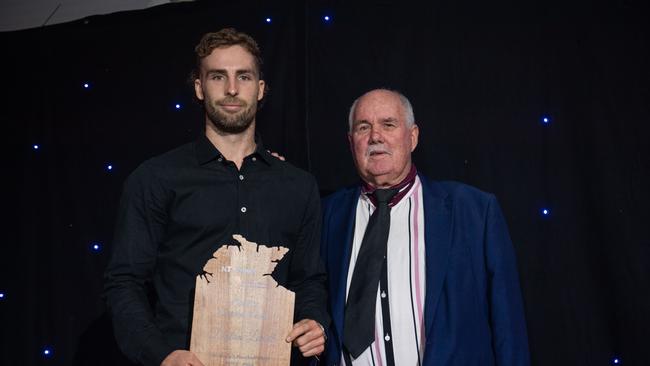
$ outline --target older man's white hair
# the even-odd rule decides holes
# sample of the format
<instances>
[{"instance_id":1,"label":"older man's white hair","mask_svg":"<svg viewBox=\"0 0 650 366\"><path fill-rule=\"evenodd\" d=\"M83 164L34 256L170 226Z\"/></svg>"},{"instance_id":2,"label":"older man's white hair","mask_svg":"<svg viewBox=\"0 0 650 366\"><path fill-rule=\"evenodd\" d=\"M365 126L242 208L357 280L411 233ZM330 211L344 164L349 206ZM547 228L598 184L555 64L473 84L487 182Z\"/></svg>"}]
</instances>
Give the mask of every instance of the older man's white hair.
<instances>
[{"instance_id":1,"label":"older man's white hair","mask_svg":"<svg viewBox=\"0 0 650 366\"><path fill-rule=\"evenodd\" d=\"M353 127L355 110L360 99L364 96L371 92L378 91L384 91L392 93L397 95L403 107L405 113L406 125L408 127L412 127L415 123L414 114L412 106L408 98L398 91L385 88L380 88L378 89L374 89L365 93L359 97L355 100L350 108L349 113L349 131L351 132Z\"/></svg>"}]
</instances>

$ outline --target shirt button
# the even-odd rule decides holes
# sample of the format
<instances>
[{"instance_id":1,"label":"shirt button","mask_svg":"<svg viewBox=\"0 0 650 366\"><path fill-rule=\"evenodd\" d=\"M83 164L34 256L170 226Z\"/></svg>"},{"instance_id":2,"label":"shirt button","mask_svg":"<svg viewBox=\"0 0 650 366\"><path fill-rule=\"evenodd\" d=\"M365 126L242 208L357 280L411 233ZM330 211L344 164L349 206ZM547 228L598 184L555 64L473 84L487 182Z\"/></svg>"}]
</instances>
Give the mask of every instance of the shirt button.
<instances>
[{"instance_id":1,"label":"shirt button","mask_svg":"<svg viewBox=\"0 0 650 366\"><path fill-rule=\"evenodd\" d=\"M243 175L239 175L239 179L243 181L244 180L244 176Z\"/></svg>"},{"instance_id":2,"label":"shirt button","mask_svg":"<svg viewBox=\"0 0 650 366\"><path fill-rule=\"evenodd\" d=\"M256 157L252 157L253 158L251 159L254 163L256 161Z\"/></svg>"},{"instance_id":3,"label":"shirt button","mask_svg":"<svg viewBox=\"0 0 650 366\"><path fill-rule=\"evenodd\" d=\"M386 293L382 291L381 294L381 298L386 298Z\"/></svg>"},{"instance_id":4,"label":"shirt button","mask_svg":"<svg viewBox=\"0 0 650 366\"><path fill-rule=\"evenodd\" d=\"M217 160L220 162L224 161L223 160L222 156L221 158L220 156Z\"/></svg>"},{"instance_id":5,"label":"shirt button","mask_svg":"<svg viewBox=\"0 0 650 366\"><path fill-rule=\"evenodd\" d=\"M390 341L390 337L389 334L386 334L384 338L386 342Z\"/></svg>"},{"instance_id":6,"label":"shirt button","mask_svg":"<svg viewBox=\"0 0 650 366\"><path fill-rule=\"evenodd\" d=\"M241 209L240 209L242 213L244 213L248 210L247 209L246 207L241 207Z\"/></svg>"}]
</instances>

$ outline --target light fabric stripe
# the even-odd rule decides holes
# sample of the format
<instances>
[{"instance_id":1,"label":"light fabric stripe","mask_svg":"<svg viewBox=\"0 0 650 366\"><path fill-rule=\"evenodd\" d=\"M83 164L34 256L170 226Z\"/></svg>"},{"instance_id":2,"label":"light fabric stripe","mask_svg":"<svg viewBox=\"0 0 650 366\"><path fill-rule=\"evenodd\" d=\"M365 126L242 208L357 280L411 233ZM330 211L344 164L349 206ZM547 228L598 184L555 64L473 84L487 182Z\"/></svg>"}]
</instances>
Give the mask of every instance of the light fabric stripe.
<instances>
[{"instance_id":1,"label":"light fabric stripe","mask_svg":"<svg viewBox=\"0 0 650 366\"><path fill-rule=\"evenodd\" d=\"M420 259L419 255L420 251L419 249L420 243L419 225L420 217L417 216L424 216L419 214L420 210L420 202L421 196L420 181L418 178L415 183L414 190L417 193L413 195L414 197L415 212L418 213L413 221L414 239L414 245L415 261L414 266L415 270L416 294L417 316L420 321L420 332L423 328L423 304L422 297L423 299L422 289L425 288L420 279ZM420 338L423 341L425 337L422 334ZM425 343L421 342L421 346Z\"/></svg>"},{"instance_id":2,"label":"light fabric stripe","mask_svg":"<svg viewBox=\"0 0 650 366\"><path fill-rule=\"evenodd\" d=\"M375 362L373 355L373 353L376 355L377 361L377 365L379 366L383 366L382 350L381 350L379 345L383 344L381 336L377 331L377 330L382 328L376 327L375 330L375 340L373 344L373 348L375 352L371 352L372 363L374 364ZM381 312L380 304L377 311L381 314Z\"/></svg>"}]
</instances>

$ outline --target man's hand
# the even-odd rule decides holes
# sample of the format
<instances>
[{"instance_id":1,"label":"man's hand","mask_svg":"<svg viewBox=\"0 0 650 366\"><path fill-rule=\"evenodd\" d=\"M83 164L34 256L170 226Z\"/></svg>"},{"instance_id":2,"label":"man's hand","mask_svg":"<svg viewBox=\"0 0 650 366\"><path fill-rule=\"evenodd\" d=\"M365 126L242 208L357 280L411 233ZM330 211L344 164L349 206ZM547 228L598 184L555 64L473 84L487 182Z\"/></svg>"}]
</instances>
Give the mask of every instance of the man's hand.
<instances>
[{"instance_id":1,"label":"man's hand","mask_svg":"<svg viewBox=\"0 0 650 366\"><path fill-rule=\"evenodd\" d=\"M326 338L325 337L325 332L319 323L310 319L303 319L294 325L292 330L286 339L287 342L292 342L294 347L298 347L304 357L318 356L324 351Z\"/></svg>"},{"instance_id":2,"label":"man's hand","mask_svg":"<svg viewBox=\"0 0 650 366\"><path fill-rule=\"evenodd\" d=\"M165 358L161 364L161 366L205 366L194 354L189 351L183 350L176 350L171 353Z\"/></svg>"},{"instance_id":3,"label":"man's hand","mask_svg":"<svg viewBox=\"0 0 650 366\"><path fill-rule=\"evenodd\" d=\"M278 159L282 161L285 161L285 157L276 152L272 152L269 150L266 151L268 152L273 156Z\"/></svg>"}]
</instances>

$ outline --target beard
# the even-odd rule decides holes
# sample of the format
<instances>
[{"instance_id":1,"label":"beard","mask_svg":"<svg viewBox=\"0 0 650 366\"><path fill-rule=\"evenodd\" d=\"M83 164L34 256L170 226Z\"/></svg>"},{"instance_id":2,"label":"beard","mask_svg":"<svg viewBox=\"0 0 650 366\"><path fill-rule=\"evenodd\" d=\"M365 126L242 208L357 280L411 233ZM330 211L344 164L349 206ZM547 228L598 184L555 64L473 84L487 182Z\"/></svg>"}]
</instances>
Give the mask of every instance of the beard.
<instances>
[{"instance_id":1,"label":"beard","mask_svg":"<svg viewBox=\"0 0 650 366\"><path fill-rule=\"evenodd\" d=\"M256 99L250 105L243 100L233 97L228 97L211 103L208 99L204 99L204 105L207 117L217 129L220 132L228 134L238 134L243 132L249 128L255 118L257 107ZM235 103L243 106L242 110L236 113L232 114L223 111L219 109L219 104L229 104L231 103Z\"/></svg>"}]
</instances>

